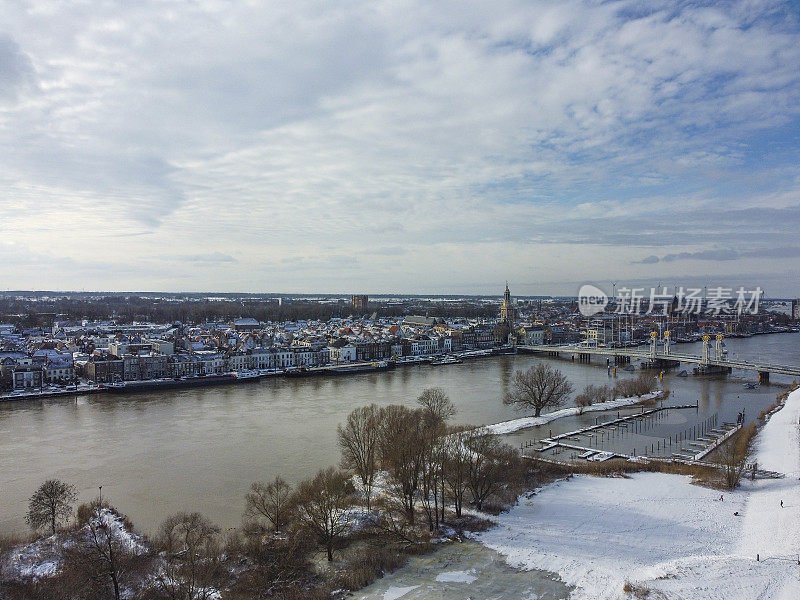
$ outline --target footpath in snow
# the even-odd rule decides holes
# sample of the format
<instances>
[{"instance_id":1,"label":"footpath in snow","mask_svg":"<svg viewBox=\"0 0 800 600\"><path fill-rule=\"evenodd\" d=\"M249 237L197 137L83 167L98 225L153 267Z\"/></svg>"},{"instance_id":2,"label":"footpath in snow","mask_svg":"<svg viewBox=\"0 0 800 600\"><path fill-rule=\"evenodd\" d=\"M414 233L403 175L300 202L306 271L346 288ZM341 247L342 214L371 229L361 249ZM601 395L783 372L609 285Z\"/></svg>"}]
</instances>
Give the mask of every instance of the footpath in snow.
<instances>
[{"instance_id":1,"label":"footpath in snow","mask_svg":"<svg viewBox=\"0 0 800 600\"><path fill-rule=\"evenodd\" d=\"M544 569L558 573L566 584L576 586L571 599L611 599L631 597L622 590L626 582L652 590L652 598L748 600L758 598L785 600L800 598L800 440L800 390L791 393L783 409L774 414L757 436L754 457L760 468L786 473L785 479L746 481L734 492L725 492L723 501L718 491L690 484L690 477L653 473L639 473L627 478L576 477L547 486L540 493L521 498L517 507L497 518L498 527L476 536L483 544L503 554L510 565L527 569Z\"/></svg>"},{"instance_id":2,"label":"footpath in snow","mask_svg":"<svg viewBox=\"0 0 800 600\"><path fill-rule=\"evenodd\" d=\"M545 414L538 417L525 417L485 426L483 429L489 433L497 435L512 433L520 430L545 424L555 420L588 412L594 412L612 410L656 398L661 395L661 391L655 391L644 395L617 399L606 402L594 404L583 408L577 407L567 408Z\"/></svg>"}]
</instances>

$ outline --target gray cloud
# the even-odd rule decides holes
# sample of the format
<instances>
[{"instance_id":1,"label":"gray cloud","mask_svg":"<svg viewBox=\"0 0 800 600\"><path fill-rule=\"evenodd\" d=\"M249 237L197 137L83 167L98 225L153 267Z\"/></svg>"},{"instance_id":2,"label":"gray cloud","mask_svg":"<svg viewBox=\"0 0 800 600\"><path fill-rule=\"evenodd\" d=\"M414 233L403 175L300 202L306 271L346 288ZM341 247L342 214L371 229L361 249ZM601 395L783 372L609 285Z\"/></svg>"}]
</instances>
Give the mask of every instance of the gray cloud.
<instances>
[{"instance_id":1,"label":"gray cloud","mask_svg":"<svg viewBox=\"0 0 800 600\"><path fill-rule=\"evenodd\" d=\"M217 252L212 252L214 253L179 256L173 257L182 260L197 263L234 263L239 261L228 254Z\"/></svg>"},{"instance_id":2,"label":"gray cloud","mask_svg":"<svg viewBox=\"0 0 800 600\"><path fill-rule=\"evenodd\" d=\"M37 79L35 70L29 56L22 51L17 43L8 34L0 32L0 104L12 104L17 101L21 93L35 88L37 84Z\"/></svg>"},{"instance_id":3,"label":"gray cloud","mask_svg":"<svg viewBox=\"0 0 800 600\"><path fill-rule=\"evenodd\" d=\"M635 264L654 264L659 262L659 258L654 255L650 255L638 261L634 261Z\"/></svg>"},{"instance_id":4,"label":"gray cloud","mask_svg":"<svg viewBox=\"0 0 800 600\"><path fill-rule=\"evenodd\" d=\"M652 255L638 261L634 261L634 264L653 264L661 262L671 262L687 260L720 261L733 261L745 258L795 258L800 257L800 247L794 246L782 247L771 246L744 250L731 248L725 249L711 249L689 252L670 253L660 257Z\"/></svg>"},{"instance_id":5,"label":"gray cloud","mask_svg":"<svg viewBox=\"0 0 800 600\"><path fill-rule=\"evenodd\" d=\"M386 246L382 247L379 247L371 251L374 254L384 256L399 256L407 253L407 249L399 246Z\"/></svg>"}]
</instances>

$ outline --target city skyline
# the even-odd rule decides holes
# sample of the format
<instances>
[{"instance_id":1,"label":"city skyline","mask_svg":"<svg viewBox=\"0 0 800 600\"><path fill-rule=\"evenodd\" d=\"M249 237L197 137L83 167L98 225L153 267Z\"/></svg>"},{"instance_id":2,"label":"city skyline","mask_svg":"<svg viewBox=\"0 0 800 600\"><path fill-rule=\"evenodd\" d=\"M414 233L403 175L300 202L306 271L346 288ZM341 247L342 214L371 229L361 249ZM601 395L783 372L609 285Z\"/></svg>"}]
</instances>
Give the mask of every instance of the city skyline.
<instances>
[{"instance_id":1,"label":"city skyline","mask_svg":"<svg viewBox=\"0 0 800 600\"><path fill-rule=\"evenodd\" d=\"M800 27L796 3L536 2L405 4L386 2L332 6L321 3L157 3L126 4L6 3L0 10L0 190L0 279L3 289L215 291L313 293L499 294L508 279L514 295L575 295L581 283L696 286L763 287L770 298L800 295L800 151Z\"/></svg>"}]
</instances>

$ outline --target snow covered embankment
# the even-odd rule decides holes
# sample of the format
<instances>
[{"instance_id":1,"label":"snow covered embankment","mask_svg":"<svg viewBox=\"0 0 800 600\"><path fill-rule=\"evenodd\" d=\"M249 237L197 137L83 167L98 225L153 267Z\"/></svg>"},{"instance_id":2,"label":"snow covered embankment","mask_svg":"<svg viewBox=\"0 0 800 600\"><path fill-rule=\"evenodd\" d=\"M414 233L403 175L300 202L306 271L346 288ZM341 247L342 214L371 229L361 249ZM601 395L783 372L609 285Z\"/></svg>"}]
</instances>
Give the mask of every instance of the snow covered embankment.
<instances>
[{"instance_id":1,"label":"snow covered embankment","mask_svg":"<svg viewBox=\"0 0 800 600\"><path fill-rule=\"evenodd\" d=\"M726 492L720 501L720 492L691 484L689 477L643 472L624 479L582 476L547 486L540 494L524 498L508 513L497 517L498 527L476 536L480 542L506 556L508 564L527 569L542 569L557 572L567 584L576 586L571 599L613 599L630 597L622 591L626 581L664 595L659 597L705 600L794 599L798 590L800 539L800 391L795 391L757 436L755 458L761 467L786 473L785 479L745 481L736 492Z\"/></svg>"},{"instance_id":2,"label":"snow covered embankment","mask_svg":"<svg viewBox=\"0 0 800 600\"><path fill-rule=\"evenodd\" d=\"M10 580L38 579L55 575L61 567L64 549L91 545L91 536L88 524L76 531L62 531L48 537L42 538L31 543L18 546L8 553L0 565L0 575ZM103 534L111 537L125 550L134 554L142 554L148 551L140 536L127 531L121 517L104 507L98 516L92 517L91 521L95 528L102 527Z\"/></svg>"},{"instance_id":3,"label":"snow covered embankment","mask_svg":"<svg viewBox=\"0 0 800 600\"><path fill-rule=\"evenodd\" d=\"M656 391L644 395L617 399L581 408L577 407L567 408L545 414L538 417L526 417L485 426L483 430L491 434L498 435L512 433L520 430L545 424L555 420L588 412L612 410L661 397L662 391Z\"/></svg>"}]
</instances>

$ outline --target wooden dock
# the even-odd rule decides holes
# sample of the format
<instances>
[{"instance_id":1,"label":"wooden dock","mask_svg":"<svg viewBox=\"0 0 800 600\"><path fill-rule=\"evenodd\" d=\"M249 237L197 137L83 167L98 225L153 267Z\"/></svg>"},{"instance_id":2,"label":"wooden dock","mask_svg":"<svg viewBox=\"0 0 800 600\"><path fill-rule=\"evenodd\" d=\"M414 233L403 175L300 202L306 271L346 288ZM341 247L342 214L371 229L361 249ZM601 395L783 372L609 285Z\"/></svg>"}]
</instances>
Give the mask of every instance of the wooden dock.
<instances>
[{"instance_id":1,"label":"wooden dock","mask_svg":"<svg viewBox=\"0 0 800 600\"><path fill-rule=\"evenodd\" d=\"M662 411L673 409L697 409L698 405L679 405L654 408L628 415L600 423L521 445L521 450L533 447L539 454L550 451L557 451L561 448L583 453L580 457L586 460L593 460L592 455L601 452L615 457L627 459L637 458L635 448L632 456L608 450L589 447L580 443L585 439L589 443L603 437L607 432L610 437L630 431L629 427L639 420L651 417ZM679 448L669 456L649 456L651 458L676 460L696 463L729 439L741 428L741 424L724 423L721 427L717 425L717 415L712 415L682 432L670 436L650 445L650 452L655 451L654 446L658 444L658 451L672 447L673 443ZM639 457L648 457L646 448L645 453Z\"/></svg>"}]
</instances>

